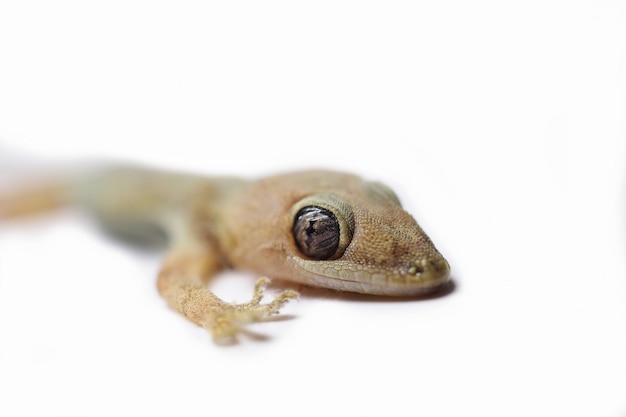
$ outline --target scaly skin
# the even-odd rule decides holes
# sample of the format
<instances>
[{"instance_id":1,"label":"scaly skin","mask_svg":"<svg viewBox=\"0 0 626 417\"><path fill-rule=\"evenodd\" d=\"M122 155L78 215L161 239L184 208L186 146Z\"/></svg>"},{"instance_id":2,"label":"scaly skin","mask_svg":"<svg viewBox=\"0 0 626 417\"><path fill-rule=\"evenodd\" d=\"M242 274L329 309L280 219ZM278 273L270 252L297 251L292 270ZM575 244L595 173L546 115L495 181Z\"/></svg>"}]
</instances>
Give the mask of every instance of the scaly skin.
<instances>
[{"instance_id":1,"label":"scaly skin","mask_svg":"<svg viewBox=\"0 0 626 417\"><path fill-rule=\"evenodd\" d=\"M243 304L230 304L218 298L207 287L208 279L226 267L253 271L257 274L317 287L384 296L415 296L433 293L449 282L449 265L413 218L402 209L396 196L389 188L379 183L366 181L354 175L327 171L309 171L279 175L252 182L231 178L207 178L135 168L114 168L77 179L54 181L0 195L0 220L43 211L65 204L77 204L93 214L107 228L127 236L150 238L158 230L168 237L169 249L157 280L158 290L169 304L190 320L206 328L218 343L233 343L246 323L265 320L269 316L277 313L283 304L298 295L295 291L284 291L268 304L261 304L262 292L269 279L259 278L251 301ZM322 259L314 259L318 252L306 257L298 243L304 239L316 249L319 241L337 248ZM329 215L325 224L316 217L299 220L300 209L310 207ZM295 236L294 224L302 220L302 236ZM328 230L319 225L330 225Z\"/></svg>"}]
</instances>

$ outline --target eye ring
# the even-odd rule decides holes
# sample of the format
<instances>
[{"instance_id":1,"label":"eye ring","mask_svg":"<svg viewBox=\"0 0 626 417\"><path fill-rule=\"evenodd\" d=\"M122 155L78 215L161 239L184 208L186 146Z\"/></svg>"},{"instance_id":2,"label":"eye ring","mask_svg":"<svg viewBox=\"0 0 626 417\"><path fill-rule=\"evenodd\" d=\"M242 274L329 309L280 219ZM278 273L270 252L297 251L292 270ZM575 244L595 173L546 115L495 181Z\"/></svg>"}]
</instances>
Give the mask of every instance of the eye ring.
<instances>
[{"instance_id":1,"label":"eye ring","mask_svg":"<svg viewBox=\"0 0 626 417\"><path fill-rule=\"evenodd\" d=\"M292 207L292 234L295 245L301 254L305 257L314 260L334 260L340 258L352 240L354 225L354 218L351 208L340 198L333 195L319 194L306 197Z\"/></svg>"}]
</instances>

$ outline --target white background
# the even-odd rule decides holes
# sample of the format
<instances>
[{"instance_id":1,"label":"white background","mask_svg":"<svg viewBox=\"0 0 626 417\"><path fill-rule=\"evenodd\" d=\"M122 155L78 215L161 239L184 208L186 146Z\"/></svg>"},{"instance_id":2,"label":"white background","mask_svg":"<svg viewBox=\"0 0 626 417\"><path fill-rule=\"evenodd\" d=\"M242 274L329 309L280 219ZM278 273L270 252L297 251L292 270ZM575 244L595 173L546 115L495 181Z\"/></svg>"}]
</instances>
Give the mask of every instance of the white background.
<instances>
[{"instance_id":1,"label":"white background","mask_svg":"<svg viewBox=\"0 0 626 417\"><path fill-rule=\"evenodd\" d=\"M252 326L270 340L243 339L239 346L216 347L205 333L165 307L153 285L160 257L126 247L99 234L83 216L70 212L0 227L0 416L163 416L242 415L305 416L335 415L396 416L626 416L626 278L625 269L626 101L626 3L618 1L280 1L268 0L140 1L21 1L0 1L0 160L4 166L21 166L22 158L52 163L89 158L123 159L203 173L260 176L285 170L321 167L355 172L391 184L452 265L456 291L432 300L394 302L313 292L284 309L294 319ZM250 296L254 275L229 273L213 286L226 299L243 301Z\"/></svg>"}]
</instances>

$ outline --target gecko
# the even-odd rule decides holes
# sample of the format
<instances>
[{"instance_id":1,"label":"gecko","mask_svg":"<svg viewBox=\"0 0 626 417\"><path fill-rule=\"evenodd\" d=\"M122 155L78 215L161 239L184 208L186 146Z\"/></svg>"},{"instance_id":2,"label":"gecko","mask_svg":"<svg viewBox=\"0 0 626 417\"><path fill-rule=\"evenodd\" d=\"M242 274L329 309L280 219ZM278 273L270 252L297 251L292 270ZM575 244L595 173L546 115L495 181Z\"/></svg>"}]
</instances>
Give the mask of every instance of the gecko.
<instances>
[{"instance_id":1,"label":"gecko","mask_svg":"<svg viewBox=\"0 0 626 417\"><path fill-rule=\"evenodd\" d=\"M155 241L166 236L167 248L157 278L157 289L169 306L194 323L205 328L217 344L233 344L249 323L262 322L277 314L286 302L300 295L292 289L284 290L269 302L262 302L264 291L271 278L307 286L382 296L420 296L435 293L450 283L450 266L412 216L403 209L397 196L387 185L348 173L318 170L280 174L257 180L246 180L234 177L205 177L144 167L120 165L97 169L93 172L47 180L0 193L0 222L70 205L83 209L108 231L143 241ZM261 277L256 282L251 299L243 303L229 303L215 295L209 288L210 278L227 268L251 271Z\"/></svg>"}]
</instances>

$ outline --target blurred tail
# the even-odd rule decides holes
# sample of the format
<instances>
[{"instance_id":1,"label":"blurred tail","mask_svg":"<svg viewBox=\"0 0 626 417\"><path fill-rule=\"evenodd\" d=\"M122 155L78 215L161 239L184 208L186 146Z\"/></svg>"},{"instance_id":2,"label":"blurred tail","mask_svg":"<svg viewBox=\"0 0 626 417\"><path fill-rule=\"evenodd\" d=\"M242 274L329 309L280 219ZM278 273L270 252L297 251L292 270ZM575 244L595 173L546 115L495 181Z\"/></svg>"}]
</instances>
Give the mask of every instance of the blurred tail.
<instances>
[{"instance_id":1,"label":"blurred tail","mask_svg":"<svg viewBox=\"0 0 626 417\"><path fill-rule=\"evenodd\" d=\"M72 190L70 182L63 178L35 181L31 181L18 187L4 187L0 188L0 221L8 219L19 218L55 210L72 203Z\"/></svg>"}]
</instances>

